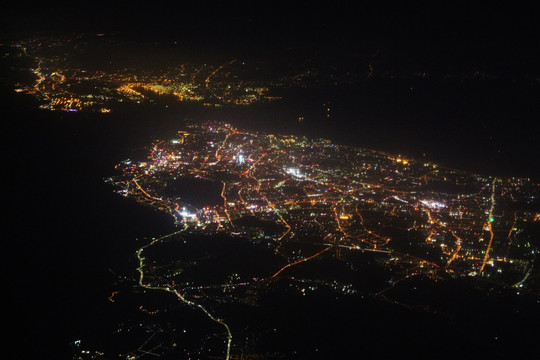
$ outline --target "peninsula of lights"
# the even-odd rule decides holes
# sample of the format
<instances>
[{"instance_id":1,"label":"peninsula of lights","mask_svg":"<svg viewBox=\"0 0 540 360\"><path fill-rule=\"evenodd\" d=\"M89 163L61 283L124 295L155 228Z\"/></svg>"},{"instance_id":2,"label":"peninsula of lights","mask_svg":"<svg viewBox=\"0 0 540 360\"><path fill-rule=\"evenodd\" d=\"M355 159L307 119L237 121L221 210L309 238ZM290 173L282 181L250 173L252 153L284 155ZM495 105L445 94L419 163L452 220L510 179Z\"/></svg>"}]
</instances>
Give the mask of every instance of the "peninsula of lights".
<instances>
[{"instance_id":1,"label":"peninsula of lights","mask_svg":"<svg viewBox=\"0 0 540 360\"><path fill-rule=\"evenodd\" d=\"M332 144L330 140L247 132L224 123L191 124L172 139L156 141L151 145L146 159L124 161L117 165L118 175L108 179L122 195L172 215L180 230L148 242L138 250L140 287L172 293L185 304L201 311L221 327L207 341L217 341L211 353L229 358L245 341L234 342L236 332L244 332L242 326L219 312L226 305L257 307L269 289L285 282L301 295L323 288L343 296L364 296L407 306L425 306L402 301L400 291L419 279L434 283L448 279L485 282L497 287L535 293L532 269L539 251L530 234L530 228L536 226L540 215L529 210L527 203L538 195L539 185L526 178L502 178L477 175L371 150ZM199 181L218 186L219 201L204 202L176 185L183 181ZM226 235L233 249L228 249L227 240L214 241L216 234ZM197 243L194 251L193 243L200 236L214 239ZM263 328L258 330L259 335L277 330ZM367 267L376 268L376 273L363 273Z\"/></svg>"}]
</instances>

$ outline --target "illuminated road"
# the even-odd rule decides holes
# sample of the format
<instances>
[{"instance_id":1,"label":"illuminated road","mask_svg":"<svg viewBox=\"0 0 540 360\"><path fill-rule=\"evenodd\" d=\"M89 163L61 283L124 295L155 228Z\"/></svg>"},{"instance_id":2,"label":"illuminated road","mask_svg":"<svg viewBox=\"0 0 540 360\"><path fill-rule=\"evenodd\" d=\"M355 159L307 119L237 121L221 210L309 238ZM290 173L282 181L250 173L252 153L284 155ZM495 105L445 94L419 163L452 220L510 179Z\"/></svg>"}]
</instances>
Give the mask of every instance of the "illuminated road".
<instances>
[{"instance_id":1,"label":"illuminated road","mask_svg":"<svg viewBox=\"0 0 540 360\"><path fill-rule=\"evenodd\" d=\"M210 87L210 79L214 76L222 69L226 66L229 65L233 64L238 59L233 59L233 60L220 66L214 71L205 79L205 83L206 89L208 89L212 94L213 95L219 99L221 99L221 97L215 94L213 90Z\"/></svg>"},{"instance_id":2,"label":"illuminated road","mask_svg":"<svg viewBox=\"0 0 540 360\"><path fill-rule=\"evenodd\" d=\"M160 202L164 200L160 198L156 198L151 195L142 188L138 182L137 179L133 179L133 181L140 191L148 198L152 200L158 201Z\"/></svg>"},{"instance_id":3,"label":"illuminated road","mask_svg":"<svg viewBox=\"0 0 540 360\"><path fill-rule=\"evenodd\" d=\"M205 83L207 88L209 87L210 79L214 76L222 69L226 66L228 65L232 65L233 63L237 61L237 59L234 59L220 66L214 71L205 79Z\"/></svg>"},{"instance_id":4,"label":"illuminated road","mask_svg":"<svg viewBox=\"0 0 540 360\"><path fill-rule=\"evenodd\" d=\"M446 268L455 260L458 255L458 254L461 249L462 243L462 239L460 238L452 231L452 235L455 237L456 241L456 249L447 263L445 267Z\"/></svg>"},{"instance_id":5,"label":"illuminated road","mask_svg":"<svg viewBox=\"0 0 540 360\"><path fill-rule=\"evenodd\" d=\"M223 185L221 193L221 197L223 198L224 207L224 211L226 215L230 225L234 228L234 224L227 209L228 205L227 203L227 199L225 195L225 191L227 183L222 181Z\"/></svg>"},{"instance_id":6,"label":"illuminated road","mask_svg":"<svg viewBox=\"0 0 540 360\"><path fill-rule=\"evenodd\" d=\"M358 209L358 203L355 208L355 213L359 216L360 220L360 224L365 232L385 242L381 245L387 245L391 240L391 238L387 237L380 236L380 235L375 233L372 231L367 229L364 223L364 219L362 215ZM374 249L378 248L377 247L377 243L373 241Z\"/></svg>"},{"instance_id":7,"label":"illuminated road","mask_svg":"<svg viewBox=\"0 0 540 360\"><path fill-rule=\"evenodd\" d=\"M492 227L493 217L493 212L495 205L495 194L497 177L493 179L492 186L492 191L490 199L491 203L487 221L485 226L486 226L490 234L490 238L488 244L482 264L478 272L479 277L483 271L489 256L489 252L490 252L494 235Z\"/></svg>"},{"instance_id":8,"label":"illuminated road","mask_svg":"<svg viewBox=\"0 0 540 360\"><path fill-rule=\"evenodd\" d=\"M191 307L196 307L202 311L213 321L221 325L225 328L227 335L226 355L225 359L229 360L232 340L232 334L228 325L221 319L217 318L213 315L204 307L202 305L189 300L185 299L180 292L170 285L156 286L149 285L144 283L144 261L145 259L142 255L143 251L147 248L163 240L179 234L185 231L188 227L184 227L183 229L155 239L150 243L139 248L136 253L139 263L138 271L140 275L139 278L139 285L146 289L163 291L174 294L182 302Z\"/></svg>"},{"instance_id":9,"label":"illuminated road","mask_svg":"<svg viewBox=\"0 0 540 360\"><path fill-rule=\"evenodd\" d=\"M327 247L321 251L316 253L316 254L310 256L296 261L288 264L284 266L270 277L270 279L272 279L288 268L299 264L310 260L315 258L334 247L334 245L332 245Z\"/></svg>"}]
</instances>

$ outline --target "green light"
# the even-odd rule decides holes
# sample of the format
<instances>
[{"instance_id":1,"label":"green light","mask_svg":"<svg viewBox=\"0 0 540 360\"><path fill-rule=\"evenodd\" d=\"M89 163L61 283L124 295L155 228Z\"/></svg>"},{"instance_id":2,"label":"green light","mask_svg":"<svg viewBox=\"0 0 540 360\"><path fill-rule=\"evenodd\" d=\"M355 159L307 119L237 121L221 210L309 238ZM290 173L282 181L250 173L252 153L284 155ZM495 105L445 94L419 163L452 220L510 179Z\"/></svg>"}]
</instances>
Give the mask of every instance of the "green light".
<instances>
[{"instance_id":1,"label":"green light","mask_svg":"<svg viewBox=\"0 0 540 360\"><path fill-rule=\"evenodd\" d=\"M493 223L494 222L494 218L492 217L490 217L490 222Z\"/></svg>"}]
</instances>

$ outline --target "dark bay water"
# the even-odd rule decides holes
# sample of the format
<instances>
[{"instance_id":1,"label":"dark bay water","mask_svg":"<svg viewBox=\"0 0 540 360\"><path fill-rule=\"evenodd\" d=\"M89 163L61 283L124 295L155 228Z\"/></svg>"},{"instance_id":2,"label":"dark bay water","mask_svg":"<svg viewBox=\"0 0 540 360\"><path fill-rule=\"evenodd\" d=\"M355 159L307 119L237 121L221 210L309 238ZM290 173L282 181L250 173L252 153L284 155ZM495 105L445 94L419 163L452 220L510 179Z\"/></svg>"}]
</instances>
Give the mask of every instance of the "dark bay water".
<instances>
[{"instance_id":1,"label":"dark bay water","mask_svg":"<svg viewBox=\"0 0 540 360\"><path fill-rule=\"evenodd\" d=\"M223 205L223 198L221 197L221 193L223 185L219 182L210 180L184 177L181 177L169 182L163 192L169 197L180 197L181 201L198 208L206 206L219 205Z\"/></svg>"}]
</instances>

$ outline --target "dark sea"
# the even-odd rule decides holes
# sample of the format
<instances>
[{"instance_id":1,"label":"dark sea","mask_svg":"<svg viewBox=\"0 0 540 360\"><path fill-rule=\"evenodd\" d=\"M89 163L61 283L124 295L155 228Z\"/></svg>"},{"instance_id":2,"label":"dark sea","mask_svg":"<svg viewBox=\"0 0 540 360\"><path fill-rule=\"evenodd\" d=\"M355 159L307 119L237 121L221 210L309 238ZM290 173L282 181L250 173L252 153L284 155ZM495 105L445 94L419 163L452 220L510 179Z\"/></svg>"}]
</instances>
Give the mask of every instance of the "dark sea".
<instances>
[{"instance_id":1,"label":"dark sea","mask_svg":"<svg viewBox=\"0 0 540 360\"><path fill-rule=\"evenodd\" d=\"M70 342L110 332L123 317L107 299L115 289L116 274L136 276L135 250L141 246L140 239L170 233L174 228L171 217L140 205L115 193L104 179L114 174L114 165L125 159L139 157L153 139L171 137L186 124L184 119L225 121L252 130L330 138L334 143L360 146L433 162L486 175L540 177L538 154L538 121L540 117L540 83L482 82L395 80L379 80L352 87L287 91L284 102L243 108L207 108L183 104L123 106L108 114L51 112L39 110L33 98L4 89L2 93L3 181L4 205L2 247L3 287L5 316L10 318L8 328L14 359L71 359ZM435 339L431 329L437 329L437 324L424 324L429 320L422 319L423 328L417 330ZM434 358L439 348L431 344L425 358ZM408 329L393 328L392 333L397 337ZM440 343L450 346L457 339L446 338ZM511 320L512 314L505 314L509 326L517 326ZM479 322L477 329L471 321L471 334L484 326ZM468 334L457 334L462 340ZM496 305L489 310L497 312Z\"/></svg>"}]
</instances>

